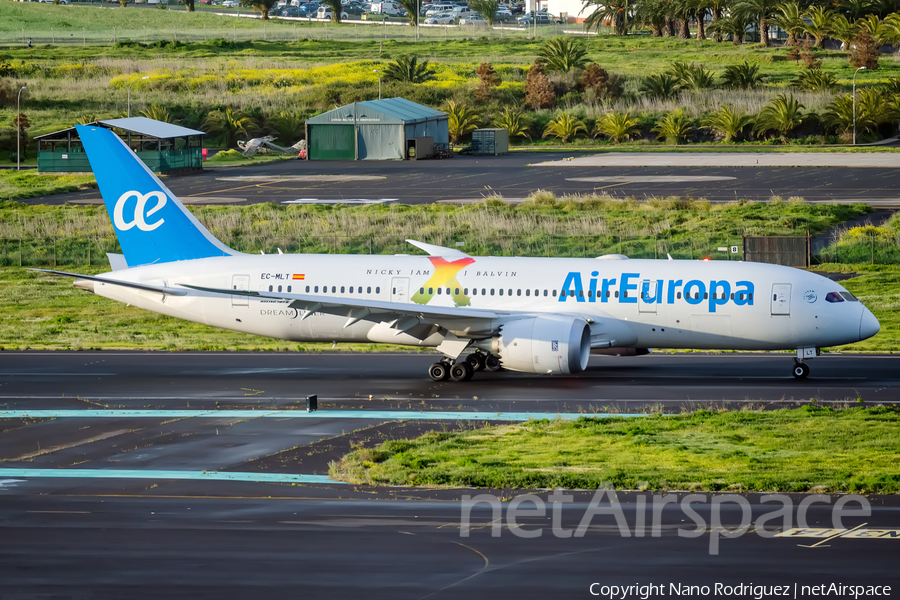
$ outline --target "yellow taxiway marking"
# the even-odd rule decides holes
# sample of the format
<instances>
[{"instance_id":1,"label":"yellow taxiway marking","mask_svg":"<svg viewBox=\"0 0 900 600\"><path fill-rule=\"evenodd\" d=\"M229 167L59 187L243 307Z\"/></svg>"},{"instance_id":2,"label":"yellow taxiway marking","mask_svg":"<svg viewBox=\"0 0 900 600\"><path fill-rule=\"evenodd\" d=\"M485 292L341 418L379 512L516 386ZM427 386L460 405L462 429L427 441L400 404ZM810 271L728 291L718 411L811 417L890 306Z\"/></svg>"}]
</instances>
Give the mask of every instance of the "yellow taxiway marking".
<instances>
[{"instance_id":1,"label":"yellow taxiway marking","mask_svg":"<svg viewBox=\"0 0 900 600\"><path fill-rule=\"evenodd\" d=\"M849 530L840 530L839 532L812 545L806 545L800 544L797 546L802 547L812 548L821 547L829 547L829 545L822 546L825 542L841 537L843 537L852 532L858 530L866 525L868 523L863 523Z\"/></svg>"},{"instance_id":2,"label":"yellow taxiway marking","mask_svg":"<svg viewBox=\"0 0 900 600\"><path fill-rule=\"evenodd\" d=\"M601 190L614 187L631 184L635 182L629 181L625 181L627 182L623 182L609 185L605 186L596 187L592 188L596 191L597 190Z\"/></svg>"}]
</instances>

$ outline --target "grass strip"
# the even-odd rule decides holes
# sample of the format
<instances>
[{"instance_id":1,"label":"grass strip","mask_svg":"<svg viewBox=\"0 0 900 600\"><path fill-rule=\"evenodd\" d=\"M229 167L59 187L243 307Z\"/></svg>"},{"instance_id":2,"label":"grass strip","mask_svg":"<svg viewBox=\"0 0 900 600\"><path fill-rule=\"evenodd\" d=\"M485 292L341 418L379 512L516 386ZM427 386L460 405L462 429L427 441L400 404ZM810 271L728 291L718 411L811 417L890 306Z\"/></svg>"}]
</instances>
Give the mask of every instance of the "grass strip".
<instances>
[{"instance_id":1,"label":"grass strip","mask_svg":"<svg viewBox=\"0 0 900 600\"><path fill-rule=\"evenodd\" d=\"M630 418L583 417L575 421L543 420L514 425L492 426L459 432L432 432L418 438L387 441L377 447L357 449L330 466L330 477L353 483L405 485L424 485L530 489L554 487L592 489L609 482L618 489L667 490L900 493L900 473L896 460L900 447L900 409L891 406L836 409L814 406L764 412L741 411L723 412L700 411L688 414Z\"/></svg>"},{"instance_id":2,"label":"grass strip","mask_svg":"<svg viewBox=\"0 0 900 600\"><path fill-rule=\"evenodd\" d=\"M24 170L0 169L0 200L17 200L78 191L86 189L96 189L96 182L93 174L50 174L38 173L35 169Z\"/></svg>"}]
</instances>

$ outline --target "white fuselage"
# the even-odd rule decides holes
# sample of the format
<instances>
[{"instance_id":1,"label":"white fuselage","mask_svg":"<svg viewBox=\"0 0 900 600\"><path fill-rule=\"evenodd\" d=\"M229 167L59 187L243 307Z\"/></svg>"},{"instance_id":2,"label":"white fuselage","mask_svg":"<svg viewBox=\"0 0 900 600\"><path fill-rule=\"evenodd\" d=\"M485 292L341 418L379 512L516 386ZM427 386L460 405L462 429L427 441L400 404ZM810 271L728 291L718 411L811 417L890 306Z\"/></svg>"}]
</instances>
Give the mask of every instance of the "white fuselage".
<instances>
[{"instance_id":1,"label":"white fuselage","mask_svg":"<svg viewBox=\"0 0 900 600\"><path fill-rule=\"evenodd\" d=\"M767 350L831 346L855 342L874 333L865 328L874 318L858 300L826 302L826 294L846 290L826 278L794 268L746 262L470 257L461 262L424 256L390 255L242 255L179 261L115 271L103 277L174 288L180 284L261 292L275 292L452 307L464 306L501 312L529 313L579 315L590 322L592 339L615 339L615 347ZM438 346L440 335L421 340L391 329L391 324L364 319L345 327L348 317L317 312L304 319L290 301L194 292L183 297L99 283L93 288L97 294L166 315L228 329L291 341L376 342Z\"/></svg>"}]
</instances>

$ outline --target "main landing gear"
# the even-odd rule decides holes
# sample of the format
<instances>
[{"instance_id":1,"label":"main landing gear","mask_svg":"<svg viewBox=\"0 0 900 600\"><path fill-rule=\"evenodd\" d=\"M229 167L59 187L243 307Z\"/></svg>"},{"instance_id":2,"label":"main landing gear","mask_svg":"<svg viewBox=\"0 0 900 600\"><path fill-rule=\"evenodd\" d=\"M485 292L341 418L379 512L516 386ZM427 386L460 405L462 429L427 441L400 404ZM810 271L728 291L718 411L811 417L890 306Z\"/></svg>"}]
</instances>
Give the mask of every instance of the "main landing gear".
<instances>
[{"instance_id":1,"label":"main landing gear","mask_svg":"<svg viewBox=\"0 0 900 600\"><path fill-rule=\"evenodd\" d=\"M449 379L455 382L467 381L471 379L475 372L484 370L493 371L498 371L501 367L499 358L491 354L485 354L478 351L454 363L448 357L431 365L428 372L430 378L435 381L443 381Z\"/></svg>"},{"instance_id":2,"label":"main landing gear","mask_svg":"<svg viewBox=\"0 0 900 600\"><path fill-rule=\"evenodd\" d=\"M810 366L803 361L817 357L820 352L818 348L799 348L797 351L797 356L795 359L795 364L792 370L792 375L797 379L804 379L810 374Z\"/></svg>"}]
</instances>

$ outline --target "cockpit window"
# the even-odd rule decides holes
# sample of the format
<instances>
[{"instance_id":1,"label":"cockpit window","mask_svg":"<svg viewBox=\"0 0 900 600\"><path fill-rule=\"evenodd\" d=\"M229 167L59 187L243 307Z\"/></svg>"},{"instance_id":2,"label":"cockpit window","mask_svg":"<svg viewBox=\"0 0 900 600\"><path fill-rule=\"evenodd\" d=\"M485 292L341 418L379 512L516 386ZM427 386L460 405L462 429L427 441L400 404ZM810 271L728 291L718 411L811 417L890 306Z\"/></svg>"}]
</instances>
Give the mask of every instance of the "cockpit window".
<instances>
[{"instance_id":1,"label":"cockpit window","mask_svg":"<svg viewBox=\"0 0 900 600\"><path fill-rule=\"evenodd\" d=\"M844 299L839 292L831 292L826 295L825 300L830 303L835 303L844 302Z\"/></svg>"},{"instance_id":2,"label":"cockpit window","mask_svg":"<svg viewBox=\"0 0 900 600\"><path fill-rule=\"evenodd\" d=\"M858 302L858 300L855 296L848 292L844 291L840 293L843 298L851 302Z\"/></svg>"}]
</instances>

